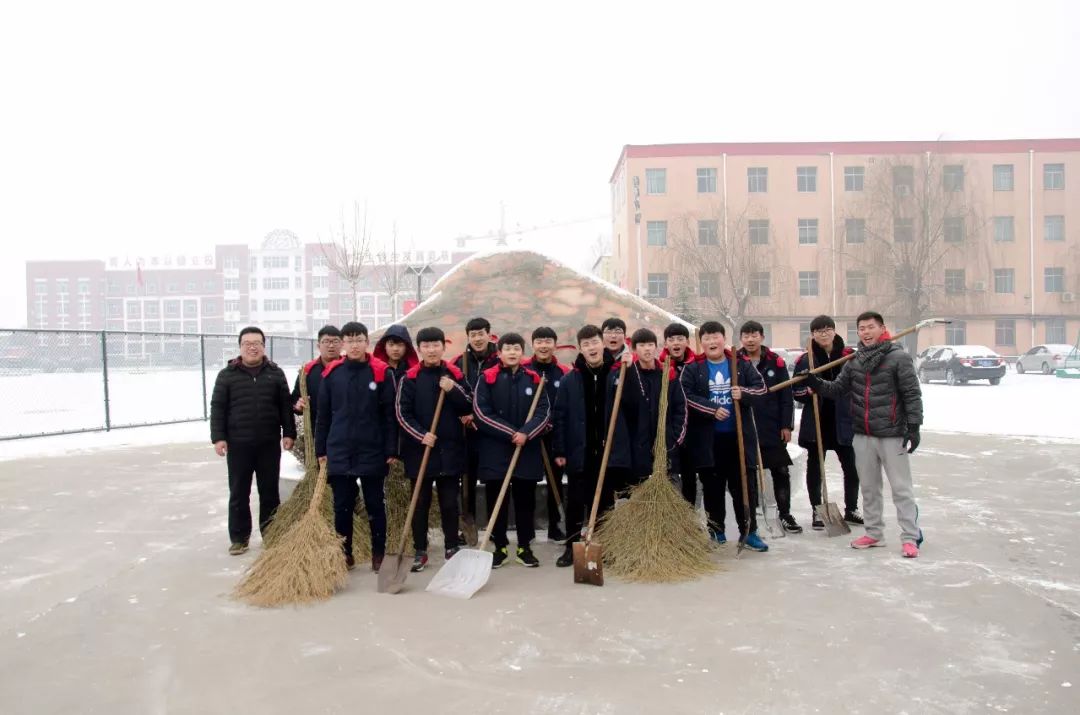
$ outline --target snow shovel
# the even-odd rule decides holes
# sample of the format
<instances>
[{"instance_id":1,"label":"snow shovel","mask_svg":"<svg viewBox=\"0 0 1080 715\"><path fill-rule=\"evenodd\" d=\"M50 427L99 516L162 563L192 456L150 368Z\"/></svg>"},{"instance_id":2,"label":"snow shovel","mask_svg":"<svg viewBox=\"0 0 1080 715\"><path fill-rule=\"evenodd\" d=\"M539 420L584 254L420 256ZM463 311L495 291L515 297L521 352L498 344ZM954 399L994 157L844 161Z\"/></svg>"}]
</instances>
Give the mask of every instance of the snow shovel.
<instances>
[{"instance_id":1,"label":"snow shovel","mask_svg":"<svg viewBox=\"0 0 1080 715\"><path fill-rule=\"evenodd\" d=\"M845 521L837 505L829 501L825 468L825 461L820 420L819 403L819 396L815 392L811 394L815 428L817 455L821 479L822 503L815 508L816 517L824 523L827 536L834 537L850 533L850 528ZM809 369L814 370L813 343L812 337L808 345L807 356Z\"/></svg>"},{"instance_id":2,"label":"snow shovel","mask_svg":"<svg viewBox=\"0 0 1080 715\"><path fill-rule=\"evenodd\" d=\"M408 536L412 533L412 522L432 449L431 445L425 447L421 463L415 481L408 510L404 521L396 553L387 554L379 570L376 592L396 594L402 590L411 567L410 563L405 559L404 554ZM440 388L430 432L434 434L438 425L446 393Z\"/></svg>"},{"instance_id":3,"label":"snow shovel","mask_svg":"<svg viewBox=\"0 0 1080 715\"><path fill-rule=\"evenodd\" d=\"M462 478L462 499L461 522L462 531L465 538L465 544L471 547L477 546L478 541L478 532L474 515L468 511L468 499L471 479L470 475L466 474Z\"/></svg>"},{"instance_id":4,"label":"snow shovel","mask_svg":"<svg viewBox=\"0 0 1080 715\"><path fill-rule=\"evenodd\" d=\"M739 401L732 399L732 407L735 416L741 484L743 509L746 526L745 532L740 537L735 558L738 558L745 547L745 542L750 532L750 522L752 515L749 505L748 482L744 440L744 429ZM736 354L732 351L729 361L730 384L733 389L738 386L738 366Z\"/></svg>"},{"instance_id":5,"label":"snow shovel","mask_svg":"<svg viewBox=\"0 0 1080 715\"><path fill-rule=\"evenodd\" d=\"M755 436L757 455L758 494L761 517L771 538L785 538L786 534L781 523L778 510L778 503L773 505L775 517L771 518L767 514L765 473L756 422L756 417L751 409L751 418Z\"/></svg>"},{"instance_id":6,"label":"snow shovel","mask_svg":"<svg viewBox=\"0 0 1080 715\"><path fill-rule=\"evenodd\" d=\"M541 440L541 452L544 466L549 488L552 492L553 497L556 503L562 523L566 523L566 516L560 489L560 485L555 475L549 455L545 445Z\"/></svg>"},{"instance_id":7,"label":"snow shovel","mask_svg":"<svg viewBox=\"0 0 1080 715\"><path fill-rule=\"evenodd\" d=\"M461 549L437 572L425 590L437 594L462 599L469 599L486 584L490 577L493 557L491 552L485 550L501 508L512 477L524 445L518 445L514 451L495 504L491 511L483 538L476 549ZM526 423L532 419L538 404L546 380L542 376L525 419Z\"/></svg>"},{"instance_id":8,"label":"snow shovel","mask_svg":"<svg viewBox=\"0 0 1080 715\"><path fill-rule=\"evenodd\" d=\"M604 586L602 545L592 541L595 530L602 490L614 436L618 412L621 402L627 363L623 362L620 367L615 395L599 472L588 524L584 532L584 541L573 542L573 574L575 583Z\"/></svg>"}]
</instances>

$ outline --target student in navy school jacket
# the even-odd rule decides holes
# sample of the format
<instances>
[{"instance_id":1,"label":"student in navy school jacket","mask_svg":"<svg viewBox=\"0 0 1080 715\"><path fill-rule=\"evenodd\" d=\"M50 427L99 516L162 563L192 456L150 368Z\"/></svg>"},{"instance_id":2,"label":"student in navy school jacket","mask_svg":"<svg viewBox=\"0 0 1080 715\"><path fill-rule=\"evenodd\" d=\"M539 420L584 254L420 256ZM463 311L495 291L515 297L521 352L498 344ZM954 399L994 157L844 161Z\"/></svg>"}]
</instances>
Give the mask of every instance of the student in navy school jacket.
<instances>
[{"instance_id":1,"label":"student in navy school jacket","mask_svg":"<svg viewBox=\"0 0 1080 715\"><path fill-rule=\"evenodd\" d=\"M570 371L570 367L558 362L555 352L557 347L557 335L552 327L543 326L535 329L532 334L533 356L522 361L522 365L535 371L545 378L547 382L545 390L550 390L550 402L553 403L563 377ZM563 541L566 537L559 524L559 511L554 492L549 488L547 492L548 541ZM565 501L562 483L563 478L562 469L552 462L552 468L561 500ZM550 430L542 439L548 454L552 460L552 434Z\"/></svg>"}]
</instances>

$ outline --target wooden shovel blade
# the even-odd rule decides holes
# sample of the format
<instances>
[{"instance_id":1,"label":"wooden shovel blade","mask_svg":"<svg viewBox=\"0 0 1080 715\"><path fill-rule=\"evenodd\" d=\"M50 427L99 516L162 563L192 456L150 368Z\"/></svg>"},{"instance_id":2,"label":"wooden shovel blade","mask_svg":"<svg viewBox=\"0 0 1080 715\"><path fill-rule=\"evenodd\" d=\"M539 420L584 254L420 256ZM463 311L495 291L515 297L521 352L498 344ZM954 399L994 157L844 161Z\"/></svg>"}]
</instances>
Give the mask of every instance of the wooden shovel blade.
<instances>
[{"instance_id":1,"label":"wooden shovel blade","mask_svg":"<svg viewBox=\"0 0 1080 715\"><path fill-rule=\"evenodd\" d=\"M405 559L402 554L387 554L379 570L377 585L377 592L396 594L402 590L411 567L411 563Z\"/></svg>"},{"instance_id":2,"label":"wooden shovel blade","mask_svg":"<svg viewBox=\"0 0 1080 715\"><path fill-rule=\"evenodd\" d=\"M573 551L574 583L589 584L600 586L604 586L603 569L603 557L602 546L596 543L573 542Z\"/></svg>"}]
</instances>

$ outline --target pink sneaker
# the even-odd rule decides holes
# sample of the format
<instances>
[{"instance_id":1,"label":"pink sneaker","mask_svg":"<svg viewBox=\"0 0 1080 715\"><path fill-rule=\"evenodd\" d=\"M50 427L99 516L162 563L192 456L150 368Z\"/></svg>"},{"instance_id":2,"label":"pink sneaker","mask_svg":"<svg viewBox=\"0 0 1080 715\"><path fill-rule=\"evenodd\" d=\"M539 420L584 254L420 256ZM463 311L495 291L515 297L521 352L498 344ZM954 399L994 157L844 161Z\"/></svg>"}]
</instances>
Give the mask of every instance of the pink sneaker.
<instances>
[{"instance_id":1,"label":"pink sneaker","mask_svg":"<svg viewBox=\"0 0 1080 715\"><path fill-rule=\"evenodd\" d=\"M884 546L884 541L880 540L874 539L866 535L864 535L850 542L850 546L855 549L867 549L873 547L879 547Z\"/></svg>"},{"instance_id":2,"label":"pink sneaker","mask_svg":"<svg viewBox=\"0 0 1080 715\"><path fill-rule=\"evenodd\" d=\"M902 555L906 558L917 558L919 554L919 550L915 543L905 542L902 546Z\"/></svg>"}]
</instances>

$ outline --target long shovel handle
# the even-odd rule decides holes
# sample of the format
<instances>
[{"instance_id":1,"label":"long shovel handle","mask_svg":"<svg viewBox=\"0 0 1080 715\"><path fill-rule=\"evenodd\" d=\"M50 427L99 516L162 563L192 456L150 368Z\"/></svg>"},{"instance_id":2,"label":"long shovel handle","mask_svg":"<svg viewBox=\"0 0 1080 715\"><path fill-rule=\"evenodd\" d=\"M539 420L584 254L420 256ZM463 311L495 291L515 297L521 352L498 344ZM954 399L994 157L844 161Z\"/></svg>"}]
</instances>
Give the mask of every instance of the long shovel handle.
<instances>
[{"instance_id":1,"label":"long shovel handle","mask_svg":"<svg viewBox=\"0 0 1080 715\"><path fill-rule=\"evenodd\" d=\"M829 503L827 488L827 482L825 472L825 461L821 427L818 395L815 392L811 394L815 428L816 444L816 449L818 458L822 492L821 496L823 506ZM809 369L814 370L813 346L813 339L811 338L808 344L807 356ZM828 511L827 506L825 511Z\"/></svg>"},{"instance_id":2,"label":"long shovel handle","mask_svg":"<svg viewBox=\"0 0 1080 715\"><path fill-rule=\"evenodd\" d=\"M750 515L749 510L748 479L745 455L745 447L743 439L744 429L742 419L740 402L733 399L732 406L735 416L741 482L742 488L742 499L744 510L744 517L747 522L747 535L749 532ZM730 383L732 388L738 387L738 359L733 350L729 361ZM745 535L739 542L745 541Z\"/></svg>"},{"instance_id":3,"label":"long shovel handle","mask_svg":"<svg viewBox=\"0 0 1080 715\"><path fill-rule=\"evenodd\" d=\"M947 324L953 321L939 318L932 318L923 321L892 335L890 340L894 342L929 325L936 324ZM810 372L816 374L840 366L856 356L858 352L854 352L815 368L811 367ZM804 380L804 376L796 376L769 388L769 392L775 392Z\"/></svg>"},{"instance_id":4,"label":"long shovel handle","mask_svg":"<svg viewBox=\"0 0 1080 715\"><path fill-rule=\"evenodd\" d=\"M751 409L751 425L754 432L757 461L758 490L759 506L761 511L762 519L767 521L766 507L765 502L765 478L762 454L760 446L760 436L756 424L756 418L755 413Z\"/></svg>"},{"instance_id":5,"label":"long shovel handle","mask_svg":"<svg viewBox=\"0 0 1080 715\"><path fill-rule=\"evenodd\" d=\"M624 386L627 363L623 361L620 367L617 386L606 436L605 445L599 472L585 538L585 545L590 544L593 536L598 515L599 504L610 455Z\"/></svg>"},{"instance_id":6,"label":"long shovel handle","mask_svg":"<svg viewBox=\"0 0 1080 715\"><path fill-rule=\"evenodd\" d=\"M396 554L403 554L415 511L432 450L431 446L426 445L413 489L409 506L407 512ZM446 393L440 387L430 432L435 435L440 418L444 403Z\"/></svg>"},{"instance_id":7,"label":"long shovel handle","mask_svg":"<svg viewBox=\"0 0 1080 715\"><path fill-rule=\"evenodd\" d=\"M517 445L504 478L494 507L491 511L484 535L478 546L479 550L483 551L489 540L507 491L512 476L524 445ZM525 422L528 423L533 417L545 384L545 378L541 377L539 385L533 397Z\"/></svg>"},{"instance_id":8,"label":"long shovel handle","mask_svg":"<svg viewBox=\"0 0 1080 715\"><path fill-rule=\"evenodd\" d=\"M541 440L541 451L546 474L549 486L552 492L555 501L558 508L562 510L563 504L558 483L545 445Z\"/></svg>"}]
</instances>

